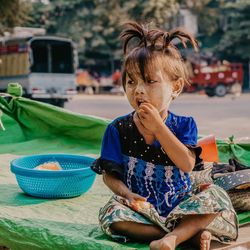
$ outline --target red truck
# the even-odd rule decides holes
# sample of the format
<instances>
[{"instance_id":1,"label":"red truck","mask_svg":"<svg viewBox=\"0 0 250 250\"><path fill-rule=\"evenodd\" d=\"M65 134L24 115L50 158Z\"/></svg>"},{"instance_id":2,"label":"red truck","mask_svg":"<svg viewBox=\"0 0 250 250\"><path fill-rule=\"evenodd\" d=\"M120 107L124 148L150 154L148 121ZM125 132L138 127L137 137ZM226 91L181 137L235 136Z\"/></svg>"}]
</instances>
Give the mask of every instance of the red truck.
<instances>
[{"instance_id":1,"label":"red truck","mask_svg":"<svg viewBox=\"0 0 250 250\"><path fill-rule=\"evenodd\" d=\"M228 63L226 64L201 66L197 64L193 65L193 75L191 78L191 85L186 88L186 92L192 92L201 90L205 90L206 94L211 97L214 96L223 97L227 93L233 92L233 93L237 92L241 92L242 87L243 83L243 63Z\"/></svg>"}]
</instances>

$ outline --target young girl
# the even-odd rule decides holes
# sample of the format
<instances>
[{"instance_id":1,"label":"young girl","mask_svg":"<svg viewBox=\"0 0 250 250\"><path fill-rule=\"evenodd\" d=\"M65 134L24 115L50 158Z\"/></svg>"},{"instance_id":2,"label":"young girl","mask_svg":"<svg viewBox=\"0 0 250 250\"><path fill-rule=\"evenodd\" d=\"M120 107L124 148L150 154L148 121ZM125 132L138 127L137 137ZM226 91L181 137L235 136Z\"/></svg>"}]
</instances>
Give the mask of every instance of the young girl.
<instances>
[{"instance_id":1,"label":"young girl","mask_svg":"<svg viewBox=\"0 0 250 250\"><path fill-rule=\"evenodd\" d=\"M107 127L103 140L101 155L92 167L97 172L102 173L105 184L115 193L110 200L100 211L99 219L102 230L114 239L126 241L133 240L143 242L150 242L150 249L173 249L181 243L192 238L203 250L209 249L211 238L226 242L237 239L238 229L237 218L228 196L220 187L213 185L202 185L193 190L189 174L200 160L201 148L196 146L197 138L197 127L193 118L176 115L169 111L169 105L181 92L188 79L183 60L179 52L172 42L174 38L179 38L186 48L186 43L184 39L188 39L197 50L195 40L188 34L178 29L172 32L165 32L158 29L152 29L134 22L129 22L120 36L124 41L123 47L125 56L122 75L122 83L129 102L134 110L131 114L116 119ZM133 38L137 38L138 44L127 54L129 41Z\"/></svg>"}]
</instances>

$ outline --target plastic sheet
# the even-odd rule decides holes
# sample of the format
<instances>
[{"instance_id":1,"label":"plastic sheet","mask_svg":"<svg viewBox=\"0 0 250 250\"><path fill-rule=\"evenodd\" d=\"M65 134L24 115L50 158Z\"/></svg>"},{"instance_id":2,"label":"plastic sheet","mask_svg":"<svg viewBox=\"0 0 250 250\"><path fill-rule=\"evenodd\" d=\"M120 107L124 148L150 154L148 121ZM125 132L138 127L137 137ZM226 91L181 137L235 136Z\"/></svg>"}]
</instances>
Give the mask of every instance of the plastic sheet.
<instances>
[{"instance_id":1,"label":"plastic sheet","mask_svg":"<svg viewBox=\"0 0 250 250\"><path fill-rule=\"evenodd\" d=\"M6 246L13 250L18 249L87 249L148 249L147 245L132 243L124 245L111 241L100 230L98 224L98 210L109 199L111 192L105 187L100 176L98 176L92 188L85 194L79 197L68 199L53 200L36 198L25 195L18 186L14 176L10 171L9 161L20 156L43 153L70 153L86 155L97 157L100 152L102 137L109 120L75 114L50 105L19 97L15 97L8 102L0 96L0 108L3 113L1 120L6 130L0 130L0 246ZM236 144L232 142L217 141L220 162L227 162L229 158L234 157L246 165L250 165L250 144ZM240 223L250 222L250 211L239 215Z\"/></svg>"}]
</instances>

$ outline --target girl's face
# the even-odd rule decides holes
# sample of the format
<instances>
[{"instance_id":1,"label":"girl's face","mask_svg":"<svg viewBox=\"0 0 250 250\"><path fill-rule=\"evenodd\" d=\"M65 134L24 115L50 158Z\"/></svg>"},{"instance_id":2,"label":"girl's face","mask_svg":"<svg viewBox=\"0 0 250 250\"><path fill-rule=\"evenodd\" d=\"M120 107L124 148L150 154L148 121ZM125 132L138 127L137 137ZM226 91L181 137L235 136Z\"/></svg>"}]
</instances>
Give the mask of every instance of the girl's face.
<instances>
[{"instance_id":1,"label":"girl's face","mask_svg":"<svg viewBox=\"0 0 250 250\"><path fill-rule=\"evenodd\" d=\"M140 104L144 102L148 102L154 106L163 117L170 106L169 105L172 99L172 96L174 83L169 80L162 72L163 71L159 70L150 75L145 74L145 82L139 74L135 75L137 76L131 75L127 71L126 80L126 94L129 102L133 108L137 111L139 110Z\"/></svg>"}]
</instances>

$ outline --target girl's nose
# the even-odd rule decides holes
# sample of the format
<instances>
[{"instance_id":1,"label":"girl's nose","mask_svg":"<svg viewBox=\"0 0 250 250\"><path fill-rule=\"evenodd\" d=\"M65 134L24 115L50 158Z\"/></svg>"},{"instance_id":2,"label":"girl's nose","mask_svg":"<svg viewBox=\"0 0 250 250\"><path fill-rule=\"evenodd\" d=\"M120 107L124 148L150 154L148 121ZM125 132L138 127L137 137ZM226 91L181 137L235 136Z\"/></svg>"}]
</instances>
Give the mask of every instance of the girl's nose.
<instances>
[{"instance_id":1,"label":"girl's nose","mask_svg":"<svg viewBox=\"0 0 250 250\"><path fill-rule=\"evenodd\" d=\"M143 83L138 83L136 87L136 93L140 94L144 94L145 92L145 88Z\"/></svg>"}]
</instances>

